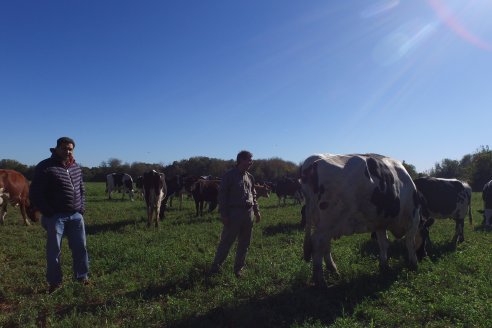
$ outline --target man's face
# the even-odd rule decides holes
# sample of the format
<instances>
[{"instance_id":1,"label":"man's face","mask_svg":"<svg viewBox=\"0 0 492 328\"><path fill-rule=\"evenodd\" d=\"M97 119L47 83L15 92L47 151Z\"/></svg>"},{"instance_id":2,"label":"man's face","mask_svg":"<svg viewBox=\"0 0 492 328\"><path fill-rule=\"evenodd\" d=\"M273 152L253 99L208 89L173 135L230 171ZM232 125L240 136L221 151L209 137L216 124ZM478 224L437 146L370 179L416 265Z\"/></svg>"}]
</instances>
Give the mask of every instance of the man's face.
<instances>
[{"instance_id":1,"label":"man's face","mask_svg":"<svg viewBox=\"0 0 492 328\"><path fill-rule=\"evenodd\" d=\"M73 144L69 143L62 143L60 146L55 148L55 150L58 156L64 161L68 160L69 158L73 156L74 147Z\"/></svg>"},{"instance_id":2,"label":"man's face","mask_svg":"<svg viewBox=\"0 0 492 328\"><path fill-rule=\"evenodd\" d=\"M239 170L243 171L247 171L251 166L253 162L252 157L246 157L248 158L244 158L240 159L240 161L238 165Z\"/></svg>"}]
</instances>

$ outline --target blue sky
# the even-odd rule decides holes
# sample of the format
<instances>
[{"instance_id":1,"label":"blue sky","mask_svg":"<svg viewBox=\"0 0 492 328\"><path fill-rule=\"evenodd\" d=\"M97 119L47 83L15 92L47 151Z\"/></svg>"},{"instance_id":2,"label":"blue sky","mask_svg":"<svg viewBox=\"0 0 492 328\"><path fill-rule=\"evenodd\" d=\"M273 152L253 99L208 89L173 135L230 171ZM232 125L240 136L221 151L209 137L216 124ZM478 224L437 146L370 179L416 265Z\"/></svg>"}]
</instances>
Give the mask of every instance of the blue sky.
<instances>
[{"instance_id":1,"label":"blue sky","mask_svg":"<svg viewBox=\"0 0 492 328\"><path fill-rule=\"evenodd\" d=\"M251 150L257 159L277 157L298 163L313 153L380 153L415 165L418 171L428 170L445 158L458 159L490 143L492 58L492 2L488 0L451 1L439 0L326 1L250 0L246 1L214 0L132 1L119 0L41 1L0 1L0 105L2 132L1 158L14 159L30 166L47 157L57 138L67 135L77 142L75 156L79 163L92 168L113 157L128 163L141 162L170 164L174 161L196 156L231 159L242 149Z\"/></svg>"}]
</instances>

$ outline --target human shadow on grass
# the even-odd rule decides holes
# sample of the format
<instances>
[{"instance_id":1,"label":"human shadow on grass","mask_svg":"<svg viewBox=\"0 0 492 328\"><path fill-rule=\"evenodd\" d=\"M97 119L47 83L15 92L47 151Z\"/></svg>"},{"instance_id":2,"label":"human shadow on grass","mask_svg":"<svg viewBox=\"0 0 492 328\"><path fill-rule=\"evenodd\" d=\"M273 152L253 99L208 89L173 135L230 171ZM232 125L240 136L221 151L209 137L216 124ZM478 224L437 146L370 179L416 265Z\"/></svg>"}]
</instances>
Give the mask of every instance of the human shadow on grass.
<instances>
[{"instance_id":1,"label":"human shadow on grass","mask_svg":"<svg viewBox=\"0 0 492 328\"><path fill-rule=\"evenodd\" d=\"M273 236L279 234L284 234L288 233L301 231L304 229L301 225L300 223L281 223L272 226L268 226L263 229L263 235L266 236Z\"/></svg>"},{"instance_id":2,"label":"human shadow on grass","mask_svg":"<svg viewBox=\"0 0 492 328\"><path fill-rule=\"evenodd\" d=\"M207 271L204 265L197 265L190 270L189 271L186 276L181 279L177 279L162 285L152 285L140 290L135 291L125 294L126 297L136 299L150 300L154 300L159 298L164 295L176 294L179 290L189 290L193 288L196 284L203 283L204 279L207 279Z\"/></svg>"},{"instance_id":3,"label":"human shadow on grass","mask_svg":"<svg viewBox=\"0 0 492 328\"><path fill-rule=\"evenodd\" d=\"M389 269L383 273L363 275L349 281L337 282L325 289L319 289L305 284L303 277L296 279L292 287L278 294L266 296L259 296L213 309L201 315L185 318L177 322L171 322L173 327L285 327L297 325L320 323L324 326L330 325L338 318L352 315L356 306L363 301L369 298L377 298L378 293L389 289L396 279L403 268L398 267L393 269ZM371 320L362 316L361 320Z\"/></svg>"},{"instance_id":4,"label":"human shadow on grass","mask_svg":"<svg viewBox=\"0 0 492 328\"><path fill-rule=\"evenodd\" d=\"M87 235L92 235L105 232L112 231L110 232L115 232L129 225L135 225L138 221L139 220L130 219L128 220L118 221L110 223L98 224L86 224L85 229Z\"/></svg>"},{"instance_id":5,"label":"human shadow on grass","mask_svg":"<svg viewBox=\"0 0 492 328\"><path fill-rule=\"evenodd\" d=\"M207 215L207 216L200 217L192 216L188 216L182 215L184 216L179 216L176 218L172 220L171 224L176 226L183 225L201 224L208 223L218 220L218 218L214 216Z\"/></svg>"}]
</instances>

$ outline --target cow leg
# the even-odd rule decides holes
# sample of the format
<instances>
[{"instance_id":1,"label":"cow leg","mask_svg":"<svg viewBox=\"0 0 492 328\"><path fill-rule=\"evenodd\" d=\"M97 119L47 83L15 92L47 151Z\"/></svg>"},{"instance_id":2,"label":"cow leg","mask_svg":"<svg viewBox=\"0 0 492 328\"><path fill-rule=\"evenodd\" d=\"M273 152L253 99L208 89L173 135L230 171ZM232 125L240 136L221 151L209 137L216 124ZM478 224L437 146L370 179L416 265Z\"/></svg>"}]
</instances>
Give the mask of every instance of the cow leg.
<instances>
[{"instance_id":1,"label":"cow leg","mask_svg":"<svg viewBox=\"0 0 492 328\"><path fill-rule=\"evenodd\" d=\"M147 210L147 227L151 227L152 223L153 213L153 209L152 207L148 207Z\"/></svg>"},{"instance_id":2,"label":"cow leg","mask_svg":"<svg viewBox=\"0 0 492 328\"><path fill-rule=\"evenodd\" d=\"M199 201L197 200L195 200L196 213L196 217L200 216L199 215Z\"/></svg>"},{"instance_id":3,"label":"cow leg","mask_svg":"<svg viewBox=\"0 0 492 328\"><path fill-rule=\"evenodd\" d=\"M204 201L200 201L199 204L199 213L200 215L199 214L200 217L204 215L203 214Z\"/></svg>"},{"instance_id":4,"label":"cow leg","mask_svg":"<svg viewBox=\"0 0 492 328\"><path fill-rule=\"evenodd\" d=\"M460 243L464 241L464 219L457 219L456 222L455 231L455 235L453 239L453 243L455 244Z\"/></svg>"},{"instance_id":5,"label":"cow leg","mask_svg":"<svg viewBox=\"0 0 492 328\"><path fill-rule=\"evenodd\" d=\"M380 268L385 270L388 266L387 261L388 261L388 257L387 253L389 245L389 243L386 230L376 230L377 239L379 248L379 254Z\"/></svg>"},{"instance_id":6,"label":"cow leg","mask_svg":"<svg viewBox=\"0 0 492 328\"><path fill-rule=\"evenodd\" d=\"M160 211L158 207L157 208L155 212L154 222L155 228L158 228L159 226L159 213Z\"/></svg>"},{"instance_id":7,"label":"cow leg","mask_svg":"<svg viewBox=\"0 0 492 328\"><path fill-rule=\"evenodd\" d=\"M323 257L326 251L330 252L330 246L329 242L325 244L323 236L317 233L316 233L311 236L312 254L313 265L312 268L313 272L312 273L312 277L314 284L318 287L324 288L327 286L323 274ZM334 264L332 260L330 261Z\"/></svg>"},{"instance_id":8,"label":"cow leg","mask_svg":"<svg viewBox=\"0 0 492 328\"><path fill-rule=\"evenodd\" d=\"M4 199L3 202L3 204L0 204L0 224L4 225L4 221L7 211L7 203Z\"/></svg>"},{"instance_id":9,"label":"cow leg","mask_svg":"<svg viewBox=\"0 0 492 328\"><path fill-rule=\"evenodd\" d=\"M324 255L324 259L326 266L328 272L333 273L337 275L339 275L339 273L336 265L332 257L331 252L331 242L328 242L326 248L325 246Z\"/></svg>"},{"instance_id":10,"label":"cow leg","mask_svg":"<svg viewBox=\"0 0 492 328\"><path fill-rule=\"evenodd\" d=\"M26 211L26 210L25 206L21 205L20 208L21 214L25 225L28 226L30 225Z\"/></svg>"}]
</instances>

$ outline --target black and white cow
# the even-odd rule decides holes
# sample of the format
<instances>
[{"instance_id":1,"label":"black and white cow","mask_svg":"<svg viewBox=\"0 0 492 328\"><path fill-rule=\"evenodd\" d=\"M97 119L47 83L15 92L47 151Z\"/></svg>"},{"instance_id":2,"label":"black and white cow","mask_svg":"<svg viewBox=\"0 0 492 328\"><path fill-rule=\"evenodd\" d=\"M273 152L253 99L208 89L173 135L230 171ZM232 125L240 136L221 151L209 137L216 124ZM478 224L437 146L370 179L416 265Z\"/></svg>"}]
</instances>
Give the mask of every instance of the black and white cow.
<instances>
[{"instance_id":1,"label":"black and white cow","mask_svg":"<svg viewBox=\"0 0 492 328\"><path fill-rule=\"evenodd\" d=\"M422 177L414 180L416 186L420 196L422 205L422 215L425 219L450 218L454 219L456 223L455 235L452 241L455 243L464 241L464 220L468 212L470 224L472 223L471 200L472 190L469 185L465 182L460 181L456 179L446 179L430 177Z\"/></svg>"},{"instance_id":2,"label":"black and white cow","mask_svg":"<svg viewBox=\"0 0 492 328\"><path fill-rule=\"evenodd\" d=\"M489 181L489 182L484 185L482 192L482 196L484 207L484 214L483 212L484 219L483 224L489 227L492 223L492 180Z\"/></svg>"},{"instance_id":3,"label":"black and white cow","mask_svg":"<svg viewBox=\"0 0 492 328\"><path fill-rule=\"evenodd\" d=\"M164 215L164 214L163 201L166 196L167 190L164 173L161 173L154 170L144 172L143 177L143 188L144 198L146 203L147 215L147 226L151 226L154 221L155 227L159 227L159 221Z\"/></svg>"},{"instance_id":4,"label":"black and white cow","mask_svg":"<svg viewBox=\"0 0 492 328\"><path fill-rule=\"evenodd\" d=\"M322 286L326 285L323 275L323 258L328 270L338 273L331 254L331 240L342 236L376 231L380 254L380 264L382 268L387 267L387 252L389 243L386 232L388 229L397 239L404 236L410 265L417 266L417 250L424 245L423 236L420 232L420 209L419 200L414 183L402 164L394 159L375 154L340 155L322 154L308 157L301 166L301 176L302 190L305 197L304 215L306 219L304 245L304 257L305 261L313 260L313 280L316 285Z\"/></svg>"},{"instance_id":5,"label":"black and white cow","mask_svg":"<svg viewBox=\"0 0 492 328\"><path fill-rule=\"evenodd\" d=\"M111 173L106 176L106 191L108 194L108 198L111 199L112 192L116 191L122 193L122 200L127 192L132 202L134 197L133 182L132 178L129 174L123 173Z\"/></svg>"}]
</instances>

